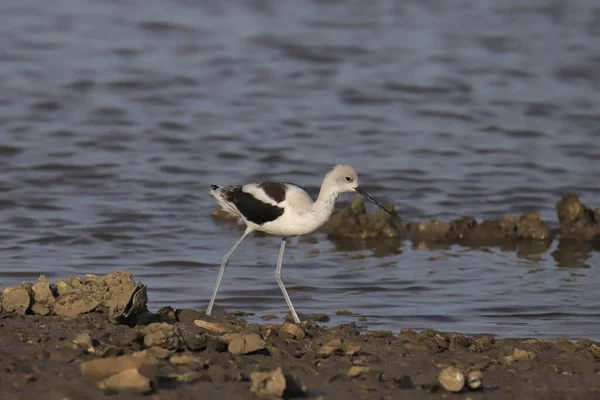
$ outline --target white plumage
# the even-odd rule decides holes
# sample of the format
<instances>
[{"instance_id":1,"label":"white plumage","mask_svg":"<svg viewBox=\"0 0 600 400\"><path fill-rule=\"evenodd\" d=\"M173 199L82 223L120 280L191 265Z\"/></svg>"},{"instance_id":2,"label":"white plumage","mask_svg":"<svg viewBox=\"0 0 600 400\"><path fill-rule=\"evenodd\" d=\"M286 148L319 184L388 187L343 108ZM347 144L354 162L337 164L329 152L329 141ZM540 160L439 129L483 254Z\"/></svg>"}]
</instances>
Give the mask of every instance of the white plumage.
<instances>
[{"instance_id":1,"label":"white plumage","mask_svg":"<svg viewBox=\"0 0 600 400\"><path fill-rule=\"evenodd\" d=\"M236 243L223 258L213 293L206 314L211 314L214 303L224 271L230 257L248 234L254 231L260 231L273 235L282 237L276 272L276 280L284 296L295 322L301 323L281 279L281 268L285 246L288 237L304 235L314 232L329 219L333 211L337 197L343 192L358 192L391 214L396 215L387 210L359 187L357 174L352 167L345 165L337 165L324 178L318 197L315 202L301 187L294 184L282 182L272 182L256 183L234 186L225 186L221 187L214 185L210 192L224 210L240 218L246 225L246 230Z\"/></svg>"}]
</instances>

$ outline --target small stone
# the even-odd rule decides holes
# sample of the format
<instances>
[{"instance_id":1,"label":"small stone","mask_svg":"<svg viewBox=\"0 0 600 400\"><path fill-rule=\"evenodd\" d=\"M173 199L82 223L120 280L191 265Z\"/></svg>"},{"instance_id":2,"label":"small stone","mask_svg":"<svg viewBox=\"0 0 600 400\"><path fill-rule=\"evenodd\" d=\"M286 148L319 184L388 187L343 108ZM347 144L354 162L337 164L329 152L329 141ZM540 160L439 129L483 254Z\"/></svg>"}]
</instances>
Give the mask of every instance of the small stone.
<instances>
[{"instance_id":1,"label":"small stone","mask_svg":"<svg viewBox=\"0 0 600 400\"><path fill-rule=\"evenodd\" d=\"M222 334L223 333L228 333L239 332L240 328L237 326L231 324L219 323L201 320L194 320L194 324L199 327L207 330L213 332Z\"/></svg>"},{"instance_id":2,"label":"small stone","mask_svg":"<svg viewBox=\"0 0 600 400\"><path fill-rule=\"evenodd\" d=\"M321 322L325 323L330 321L330 317L328 315L321 313L316 314L312 315L310 319L317 322Z\"/></svg>"},{"instance_id":3,"label":"small stone","mask_svg":"<svg viewBox=\"0 0 600 400\"><path fill-rule=\"evenodd\" d=\"M361 346L357 343L348 343L344 346L345 354L348 355L354 355L360 352L361 350Z\"/></svg>"},{"instance_id":4,"label":"small stone","mask_svg":"<svg viewBox=\"0 0 600 400\"><path fill-rule=\"evenodd\" d=\"M513 355L514 359L518 361L525 360L531 360L535 359L535 355L533 352L515 348Z\"/></svg>"},{"instance_id":5,"label":"small stone","mask_svg":"<svg viewBox=\"0 0 600 400\"><path fill-rule=\"evenodd\" d=\"M447 367L440 373L438 378L441 385L447 390L451 392L457 392L461 391L465 383L465 379L464 375L461 370L455 367Z\"/></svg>"},{"instance_id":6,"label":"small stone","mask_svg":"<svg viewBox=\"0 0 600 400\"><path fill-rule=\"evenodd\" d=\"M148 393L152 391L152 384L150 379L143 375L135 368L129 368L100 382L96 385L101 389L112 390L119 392Z\"/></svg>"},{"instance_id":7,"label":"small stone","mask_svg":"<svg viewBox=\"0 0 600 400\"><path fill-rule=\"evenodd\" d=\"M176 355L171 357L169 361L173 364L176 365L199 365L202 361L197 358L188 354L183 354L179 355Z\"/></svg>"},{"instance_id":8,"label":"small stone","mask_svg":"<svg viewBox=\"0 0 600 400\"><path fill-rule=\"evenodd\" d=\"M187 348L192 351L197 351L207 349L209 336L207 332L202 331L194 326L189 326L181 328L181 334Z\"/></svg>"},{"instance_id":9,"label":"small stone","mask_svg":"<svg viewBox=\"0 0 600 400\"><path fill-rule=\"evenodd\" d=\"M247 354L265 349L266 345L265 341L256 333L252 333L248 334L240 335L229 342L228 351L233 354Z\"/></svg>"},{"instance_id":10,"label":"small stone","mask_svg":"<svg viewBox=\"0 0 600 400\"><path fill-rule=\"evenodd\" d=\"M356 377L364 373L366 373L370 371L370 369L369 367L361 366L351 366L347 374L348 376L352 377Z\"/></svg>"},{"instance_id":11,"label":"small stone","mask_svg":"<svg viewBox=\"0 0 600 400\"><path fill-rule=\"evenodd\" d=\"M289 323L285 323L282 327L282 332L288 333L289 334L295 338L299 339L304 338L306 334L305 333L303 329L298 326L294 324Z\"/></svg>"},{"instance_id":12,"label":"small stone","mask_svg":"<svg viewBox=\"0 0 600 400\"><path fill-rule=\"evenodd\" d=\"M198 320L205 316L204 312L190 309L178 309L177 311L176 309L176 314L177 320L185 324L189 324L189 325L193 324L195 320Z\"/></svg>"},{"instance_id":13,"label":"small stone","mask_svg":"<svg viewBox=\"0 0 600 400\"><path fill-rule=\"evenodd\" d=\"M151 357L153 357L160 360L166 359L171 356L172 352L172 351L162 347L157 346L153 346L145 350L147 355Z\"/></svg>"},{"instance_id":14,"label":"small stone","mask_svg":"<svg viewBox=\"0 0 600 400\"><path fill-rule=\"evenodd\" d=\"M253 393L260 397L270 397L281 398L286 388L286 379L282 372L281 367L279 367L273 371L267 372L253 372L249 375L252 382L251 391Z\"/></svg>"},{"instance_id":15,"label":"small stone","mask_svg":"<svg viewBox=\"0 0 600 400\"><path fill-rule=\"evenodd\" d=\"M181 374L177 374L173 376L177 381L185 383L192 383L198 381L212 382L212 380L206 372L202 371L193 371Z\"/></svg>"},{"instance_id":16,"label":"small stone","mask_svg":"<svg viewBox=\"0 0 600 400\"><path fill-rule=\"evenodd\" d=\"M165 323L153 323L142 329L142 334L144 334L144 346L149 347L156 346L175 350L180 348L184 345L178 327Z\"/></svg>"},{"instance_id":17,"label":"small stone","mask_svg":"<svg viewBox=\"0 0 600 400\"><path fill-rule=\"evenodd\" d=\"M268 321L279 318L276 315L272 314L269 314L261 316L261 320L262 319L266 321Z\"/></svg>"},{"instance_id":18,"label":"small stone","mask_svg":"<svg viewBox=\"0 0 600 400\"><path fill-rule=\"evenodd\" d=\"M322 356L330 356L330 355L335 353L339 354L343 354L343 344L341 340L342 339L332 339L324 345L319 349L318 354Z\"/></svg>"},{"instance_id":19,"label":"small stone","mask_svg":"<svg viewBox=\"0 0 600 400\"><path fill-rule=\"evenodd\" d=\"M88 349L93 347L93 340L89 333L85 332L79 334L73 339L73 343L78 345L82 347L87 350Z\"/></svg>"},{"instance_id":20,"label":"small stone","mask_svg":"<svg viewBox=\"0 0 600 400\"><path fill-rule=\"evenodd\" d=\"M32 286L32 290L34 295L34 303L47 306L54 304L55 300L54 296L52 292L48 281L45 276L46 275L41 275L37 283Z\"/></svg>"},{"instance_id":21,"label":"small stone","mask_svg":"<svg viewBox=\"0 0 600 400\"><path fill-rule=\"evenodd\" d=\"M4 312L10 313L14 312L20 315L24 315L30 307L32 295L30 284L23 283L23 284L15 286L9 286L2 291L2 305Z\"/></svg>"},{"instance_id":22,"label":"small stone","mask_svg":"<svg viewBox=\"0 0 600 400\"><path fill-rule=\"evenodd\" d=\"M338 310L337 312L336 310L336 315L352 315L353 313L351 311L347 310Z\"/></svg>"},{"instance_id":23,"label":"small stone","mask_svg":"<svg viewBox=\"0 0 600 400\"><path fill-rule=\"evenodd\" d=\"M148 357L119 356L121 357L116 357L102 358L84 362L80 366L82 376L87 380L93 382L98 382L117 374L125 370L131 369L135 369L153 382L157 380L158 374L158 360Z\"/></svg>"},{"instance_id":24,"label":"small stone","mask_svg":"<svg viewBox=\"0 0 600 400\"><path fill-rule=\"evenodd\" d=\"M39 303L35 303L31 306L31 310L34 314L44 316L49 315L51 311L50 310L45 304Z\"/></svg>"},{"instance_id":25,"label":"small stone","mask_svg":"<svg viewBox=\"0 0 600 400\"><path fill-rule=\"evenodd\" d=\"M481 370L476 370L478 371L470 371L467 377L467 384L469 389L472 390L478 390L482 388L483 380L483 376Z\"/></svg>"},{"instance_id":26,"label":"small stone","mask_svg":"<svg viewBox=\"0 0 600 400\"><path fill-rule=\"evenodd\" d=\"M376 338L392 338L394 337L392 331L388 330L385 330L381 331L367 331L365 332L365 336L370 336Z\"/></svg>"}]
</instances>

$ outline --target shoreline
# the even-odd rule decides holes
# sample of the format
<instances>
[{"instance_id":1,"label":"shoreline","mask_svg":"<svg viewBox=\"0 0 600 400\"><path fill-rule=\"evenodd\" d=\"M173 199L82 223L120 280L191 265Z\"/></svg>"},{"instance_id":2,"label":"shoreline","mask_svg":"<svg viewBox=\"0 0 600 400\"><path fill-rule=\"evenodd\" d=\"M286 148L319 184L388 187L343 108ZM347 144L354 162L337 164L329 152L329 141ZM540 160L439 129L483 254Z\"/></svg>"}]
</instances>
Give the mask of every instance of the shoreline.
<instances>
[{"instance_id":1,"label":"shoreline","mask_svg":"<svg viewBox=\"0 0 600 400\"><path fill-rule=\"evenodd\" d=\"M559 338L498 339L488 335L469 335L425 329L419 332L404 328L399 332L371 330L360 331L354 322L326 328L313 321L304 321L298 325L290 323L250 323L240 317L216 308L214 317L206 317L202 311L164 307L154 313L147 310L146 285L132 281L130 272L122 271L102 277L72 278L51 284L43 278L34 285L27 283L7 288L2 293L0 327L0 367L6 372L0 376L0 398L91 399L125 399L149 394L152 399L189 399L201 397L236 399L277 398L318 398L329 399L406 397L417 399L442 398L455 391L471 399L552 398L590 399L599 398L600 344L586 338L574 342Z\"/></svg>"}]
</instances>

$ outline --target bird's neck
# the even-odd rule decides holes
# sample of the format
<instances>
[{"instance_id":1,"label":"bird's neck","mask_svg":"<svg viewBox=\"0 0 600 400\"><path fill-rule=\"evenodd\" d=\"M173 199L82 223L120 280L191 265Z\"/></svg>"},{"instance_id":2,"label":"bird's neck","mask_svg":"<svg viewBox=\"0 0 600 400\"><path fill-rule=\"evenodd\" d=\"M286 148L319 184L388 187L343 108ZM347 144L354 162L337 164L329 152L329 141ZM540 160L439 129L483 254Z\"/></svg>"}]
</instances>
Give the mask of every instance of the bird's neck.
<instances>
[{"instance_id":1,"label":"bird's neck","mask_svg":"<svg viewBox=\"0 0 600 400\"><path fill-rule=\"evenodd\" d=\"M319 195L317 199L312 206L312 211L319 220L321 224L327 221L331 215L335 206L336 199L339 195L338 191L333 190L326 185L322 185Z\"/></svg>"}]
</instances>

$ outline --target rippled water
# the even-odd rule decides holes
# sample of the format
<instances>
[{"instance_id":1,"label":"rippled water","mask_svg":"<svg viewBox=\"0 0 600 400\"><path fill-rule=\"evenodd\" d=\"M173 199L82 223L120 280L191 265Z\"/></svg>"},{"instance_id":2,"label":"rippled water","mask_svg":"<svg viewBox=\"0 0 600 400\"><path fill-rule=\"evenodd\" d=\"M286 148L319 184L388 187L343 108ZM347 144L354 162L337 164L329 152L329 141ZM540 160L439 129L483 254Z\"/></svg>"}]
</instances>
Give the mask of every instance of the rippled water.
<instances>
[{"instance_id":1,"label":"rippled water","mask_svg":"<svg viewBox=\"0 0 600 400\"><path fill-rule=\"evenodd\" d=\"M595 0L541 1L276 1L58 0L53 2L8 0L0 3L0 286L10 285L46 273L50 279L127 269L149 286L150 306L206 307L221 257L235 241L240 232L209 217L215 204L207 192L209 185L279 179L297 182L316 194L323 175L337 161L353 165L359 172L362 185L377 197L393 201L406 220L449 219L466 214L482 219L536 210L556 229L555 203L565 192L577 192L584 203L598 207L600 142L600 6ZM400 255L375 258L371 252L340 251L320 234L316 243L294 242L286 250L283 278L300 313L326 312L334 323L358 320L356 316L334 316L334 311L348 309L367 318L363 326L392 329L429 327L472 333L492 333L504 336L558 336L599 338L598 253L584 253L581 269L566 268L552 258L552 251L529 257L497 249L471 250L459 247L422 251L405 241ZM272 276L280 239L259 236L244 243L228 267L217 304L233 310L282 315L288 311Z\"/></svg>"}]
</instances>

